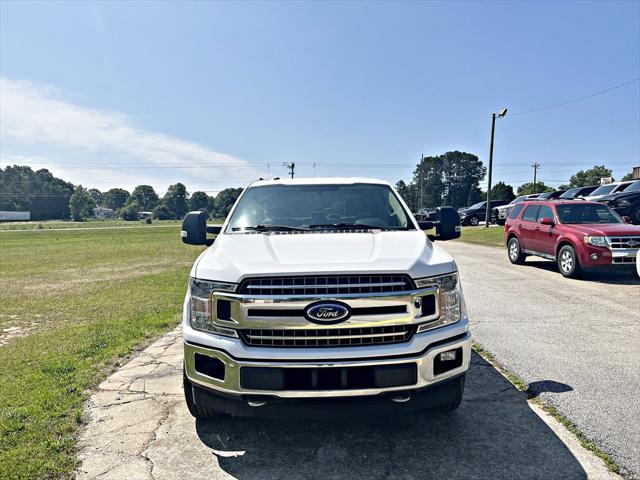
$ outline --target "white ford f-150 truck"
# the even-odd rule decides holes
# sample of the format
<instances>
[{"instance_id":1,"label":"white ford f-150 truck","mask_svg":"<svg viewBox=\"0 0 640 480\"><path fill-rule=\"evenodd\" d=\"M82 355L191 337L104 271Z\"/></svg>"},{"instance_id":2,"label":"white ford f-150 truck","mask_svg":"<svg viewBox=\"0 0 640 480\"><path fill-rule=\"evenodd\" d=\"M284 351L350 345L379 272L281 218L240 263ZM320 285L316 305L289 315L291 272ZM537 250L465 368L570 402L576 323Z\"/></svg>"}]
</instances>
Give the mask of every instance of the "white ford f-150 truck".
<instances>
[{"instance_id":1,"label":"white ford f-150 truck","mask_svg":"<svg viewBox=\"0 0 640 480\"><path fill-rule=\"evenodd\" d=\"M193 265L184 306L184 393L189 410L197 418L209 418L225 414L248 416L316 415L365 414L382 411L398 412L429 409L447 413L460 405L470 358L471 336L456 262L434 242L460 237L460 221L456 210L444 206L424 222L417 222L397 192L387 182L370 179L311 179L256 181L243 191L222 226L207 226L207 212L191 212L184 218L181 235L184 243L209 246Z\"/></svg>"}]
</instances>

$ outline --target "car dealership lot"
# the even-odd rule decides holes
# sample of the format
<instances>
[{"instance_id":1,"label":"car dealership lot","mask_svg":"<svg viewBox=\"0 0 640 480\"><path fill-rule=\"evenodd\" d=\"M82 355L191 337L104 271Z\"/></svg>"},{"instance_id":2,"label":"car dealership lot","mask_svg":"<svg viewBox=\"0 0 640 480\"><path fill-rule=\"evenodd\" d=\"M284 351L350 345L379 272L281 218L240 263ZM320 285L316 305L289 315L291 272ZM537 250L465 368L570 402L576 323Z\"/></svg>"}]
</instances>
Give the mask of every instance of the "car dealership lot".
<instances>
[{"instance_id":1,"label":"car dealership lot","mask_svg":"<svg viewBox=\"0 0 640 480\"><path fill-rule=\"evenodd\" d=\"M628 273L595 273L582 280L565 279L558 273L554 263L531 256L522 266L510 265L505 248L495 248L450 241L445 248L455 258L460 270L475 340L496 356L499 362L519 376L544 400L555 406L584 433L612 456L632 478L640 478L640 347L640 279Z\"/></svg>"}]
</instances>

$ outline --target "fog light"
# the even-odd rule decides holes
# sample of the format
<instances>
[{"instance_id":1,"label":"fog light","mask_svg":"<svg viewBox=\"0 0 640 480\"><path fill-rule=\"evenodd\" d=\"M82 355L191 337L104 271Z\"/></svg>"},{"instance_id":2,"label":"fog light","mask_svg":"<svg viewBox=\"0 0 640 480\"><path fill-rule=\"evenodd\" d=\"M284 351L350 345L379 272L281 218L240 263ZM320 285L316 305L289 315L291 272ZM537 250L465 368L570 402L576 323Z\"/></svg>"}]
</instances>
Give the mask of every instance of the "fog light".
<instances>
[{"instance_id":1,"label":"fog light","mask_svg":"<svg viewBox=\"0 0 640 480\"><path fill-rule=\"evenodd\" d=\"M454 349L439 353L434 359L434 363L433 367L434 375L438 375L462 366L463 360L463 355L462 346Z\"/></svg>"},{"instance_id":2,"label":"fog light","mask_svg":"<svg viewBox=\"0 0 640 480\"><path fill-rule=\"evenodd\" d=\"M591 253L591 259L595 261L598 260L599 256L597 253L593 253L592 255Z\"/></svg>"},{"instance_id":3,"label":"fog light","mask_svg":"<svg viewBox=\"0 0 640 480\"><path fill-rule=\"evenodd\" d=\"M441 362L442 361L452 361L456 360L457 356L457 351L455 350L451 350L453 351L449 351L443 352L439 354Z\"/></svg>"}]
</instances>

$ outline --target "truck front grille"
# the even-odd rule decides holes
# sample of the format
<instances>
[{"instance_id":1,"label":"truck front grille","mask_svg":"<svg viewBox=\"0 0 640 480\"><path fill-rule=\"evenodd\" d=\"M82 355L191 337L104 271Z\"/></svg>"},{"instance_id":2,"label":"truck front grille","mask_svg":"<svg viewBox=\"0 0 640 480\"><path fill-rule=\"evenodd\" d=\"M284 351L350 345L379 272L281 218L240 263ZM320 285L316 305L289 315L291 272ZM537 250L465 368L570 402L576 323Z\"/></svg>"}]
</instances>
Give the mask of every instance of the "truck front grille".
<instances>
[{"instance_id":1,"label":"truck front grille","mask_svg":"<svg viewBox=\"0 0 640 480\"><path fill-rule=\"evenodd\" d=\"M640 236L629 236L627 237L609 237L610 247L612 249L638 249L640 246Z\"/></svg>"},{"instance_id":2,"label":"truck front grille","mask_svg":"<svg viewBox=\"0 0 640 480\"><path fill-rule=\"evenodd\" d=\"M414 290L414 283L408 275L377 275L334 275L310 276L250 278L243 281L240 286L239 293L254 295L303 295L308 296L347 294L390 293Z\"/></svg>"},{"instance_id":3,"label":"truck front grille","mask_svg":"<svg viewBox=\"0 0 640 480\"><path fill-rule=\"evenodd\" d=\"M247 346L267 347L323 347L362 346L399 343L408 341L415 332L415 326L409 325L396 325L373 327L317 329L252 329L238 330L243 341Z\"/></svg>"}]
</instances>

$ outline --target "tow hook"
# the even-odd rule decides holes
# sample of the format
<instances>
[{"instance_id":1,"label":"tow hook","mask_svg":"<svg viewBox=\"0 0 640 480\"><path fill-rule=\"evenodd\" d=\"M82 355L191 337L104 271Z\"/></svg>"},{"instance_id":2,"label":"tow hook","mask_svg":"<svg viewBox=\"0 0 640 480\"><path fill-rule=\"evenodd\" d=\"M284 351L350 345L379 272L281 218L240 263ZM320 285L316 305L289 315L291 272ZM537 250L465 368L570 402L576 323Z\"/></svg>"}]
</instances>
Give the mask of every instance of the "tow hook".
<instances>
[{"instance_id":1,"label":"tow hook","mask_svg":"<svg viewBox=\"0 0 640 480\"><path fill-rule=\"evenodd\" d=\"M409 393L401 393L395 395L391 398L393 402L399 403L403 403L407 402L411 399L412 395Z\"/></svg>"}]
</instances>

